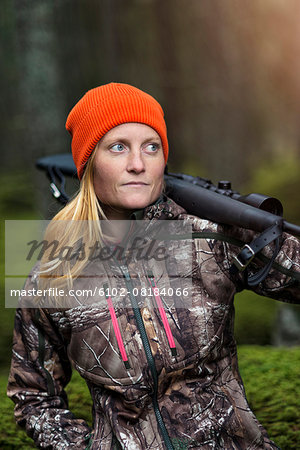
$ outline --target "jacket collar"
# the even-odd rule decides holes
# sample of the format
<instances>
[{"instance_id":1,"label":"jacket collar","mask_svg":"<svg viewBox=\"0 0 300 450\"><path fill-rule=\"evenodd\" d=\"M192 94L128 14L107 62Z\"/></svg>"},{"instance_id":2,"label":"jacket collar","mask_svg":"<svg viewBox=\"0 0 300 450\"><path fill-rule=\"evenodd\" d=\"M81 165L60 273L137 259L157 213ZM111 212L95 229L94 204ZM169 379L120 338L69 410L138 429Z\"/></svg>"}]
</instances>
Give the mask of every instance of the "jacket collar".
<instances>
[{"instance_id":1,"label":"jacket collar","mask_svg":"<svg viewBox=\"0 0 300 450\"><path fill-rule=\"evenodd\" d=\"M140 220L144 219L145 220L150 220L154 219L163 220L169 219L168 220L176 218L179 214L186 213L185 209L180 206L174 202L171 198L167 197L165 194L161 194L161 196L152 204L143 209L140 209L133 212L130 217L131 219Z\"/></svg>"}]
</instances>

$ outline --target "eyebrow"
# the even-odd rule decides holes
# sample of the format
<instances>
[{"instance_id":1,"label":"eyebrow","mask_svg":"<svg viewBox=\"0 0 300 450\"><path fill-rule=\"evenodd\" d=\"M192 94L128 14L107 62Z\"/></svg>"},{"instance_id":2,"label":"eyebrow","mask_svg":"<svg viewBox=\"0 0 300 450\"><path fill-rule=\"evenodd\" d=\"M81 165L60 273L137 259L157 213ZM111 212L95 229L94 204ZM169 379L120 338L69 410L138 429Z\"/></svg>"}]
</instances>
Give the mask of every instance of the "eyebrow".
<instances>
[{"instance_id":1,"label":"eyebrow","mask_svg":"<svg viewBox=\"0 0 300 450\"><path fill-rule=\"evenodd\" d=\"M112 143L123 142L126 144L130 144L130 140L126 137L118 136L115 138L108 138L108 140L104 143L107 145L111 145ZM161 139L159 137L155 136L149 136L149 137L143 140L142 145L146 144L144 143L150 142L161 143Z\"/></svg>"}]
</instances>

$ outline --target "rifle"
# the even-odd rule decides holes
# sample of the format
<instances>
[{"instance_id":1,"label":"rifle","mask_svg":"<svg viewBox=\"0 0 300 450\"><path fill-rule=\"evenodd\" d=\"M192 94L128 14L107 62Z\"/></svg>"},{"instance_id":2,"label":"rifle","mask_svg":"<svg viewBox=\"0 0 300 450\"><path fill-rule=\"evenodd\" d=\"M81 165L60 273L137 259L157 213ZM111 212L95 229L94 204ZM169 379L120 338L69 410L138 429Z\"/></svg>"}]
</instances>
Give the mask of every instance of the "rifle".
<instances>
[{"instance_id":1,"label":"rifle","mask_svg":"<svg viewBox=\"0 0 300 450\"><path fill-rule=\"evenodd\" d=\"M189 213L215 222L247 228L257 231L262 231L282 217L283 209L281 202L276 198L255 193L244 195L231 189L231 183L227 181L219 181L218 186L214 185L209 179L178 173L169 173L166 166L164 178L166 183L166 194L182 207ZM64 205L70 200L65 191L65 176L77 177L76 168L71 154L58 154L37 159L36 166L40 169L45 170L50 181L50 188L54 197ZM283 219L283 230L295 236L300 238L300 227Z\"/></svg>"},{"instance_id":2,"label":"rifle","mask_svg":"<svg viewBox=\"0 0 300 450\"><path fill-rule=\"evenodd\" d=\"M167 166L164 177L166 185L166 194L190 214L215 222L249 229L262 233L250 243L245 245L235 259L231 272L244 270L256 255L268 244L275 241L275 249L273 255L268 264L255 275L247 279L249 286L256 285L265 278L271 267L280 248L280 240L283 230L295 236L300 238L300 226L290 223L282 218L283 208L281 202L276 198L254 193L246 195L242 195L238 192L231 189L231 183L227 181L220 181L217 187L208 179L177 173L168 173ZM40 169L45 170L50 181L50 188L54 197L61 203L65 205L69 199L65 191L65 176L77 177L76 168L71 154L61 154L40 158L35 164Z\"/></svg>"}]
</instances>

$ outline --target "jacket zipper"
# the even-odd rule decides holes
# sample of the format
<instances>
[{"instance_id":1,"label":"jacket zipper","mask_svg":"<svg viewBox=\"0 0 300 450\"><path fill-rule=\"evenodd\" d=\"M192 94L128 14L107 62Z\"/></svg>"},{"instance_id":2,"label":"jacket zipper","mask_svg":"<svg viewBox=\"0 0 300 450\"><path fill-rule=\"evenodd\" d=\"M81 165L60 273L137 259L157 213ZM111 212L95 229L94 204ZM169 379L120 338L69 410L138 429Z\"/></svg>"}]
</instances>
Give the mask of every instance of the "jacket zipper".
<instances>
[{"instance_id":1,"label":"jacket zipper","mask_svg":"<svg viewBox=\"0 0 300 450\"><path fill-rule=\"evenodd\" d=\"M116 263L120 268L125 278L125 282L129 293L131 304L133 308L134 313L141 337L147 360L152 376L154 384L154 388L153 393L151 396L154 410L158 425L164 440L167 450L174 450L173 446L164 423L164 421L160 411L157 399L158 385L158 377L154 359L152 353L150 345L143 320L140 311L136 298L132 292L132 283L130 275L128 269L126 265L120 265L114 257Z\"/></svg>"}]
</instances>

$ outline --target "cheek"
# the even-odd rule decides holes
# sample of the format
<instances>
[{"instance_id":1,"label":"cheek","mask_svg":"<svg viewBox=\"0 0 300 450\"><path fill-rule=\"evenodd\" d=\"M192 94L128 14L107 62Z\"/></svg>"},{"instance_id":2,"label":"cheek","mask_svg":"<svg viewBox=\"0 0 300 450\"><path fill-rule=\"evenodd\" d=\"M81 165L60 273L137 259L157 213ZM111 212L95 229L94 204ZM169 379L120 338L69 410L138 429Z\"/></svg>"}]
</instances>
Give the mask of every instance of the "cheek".
<instances>
[{"instance_id":1,"label":"cheek","mask_svg":"<svg viewBox=\"0 0 300 450\"><path fill-rule=\"evenodd\" d=\"M111 186L113 182L113 179L112 174L108 171L106 167L101 167L101 169L99 168L95 168L94 173L94 188L97 195L100 196L106 192L106 191L110 191Z\"/></svg>"},{"instance_id":2,"label":"cheek","mask_svg":"<svg viewBox=\"0 0 300 450\"><path fill-rule=\"evenodd\" d=\"M153 178L156 180L157 184L162 183L164 178L164 173L165 165L163 164L161 164L155 168L153 172Z\"/></svg>"},{"instance_id":3,"label":"cheek","mask_svg":"<svg viewBox=\"0 0 300 450\"><path fill-rule=\"evenodd\" d=\"M103 185L102 181L99 177L95 176L94 177L94 189L97 195L102 191L102 187Z\"/></svg>"}]
</instances>

